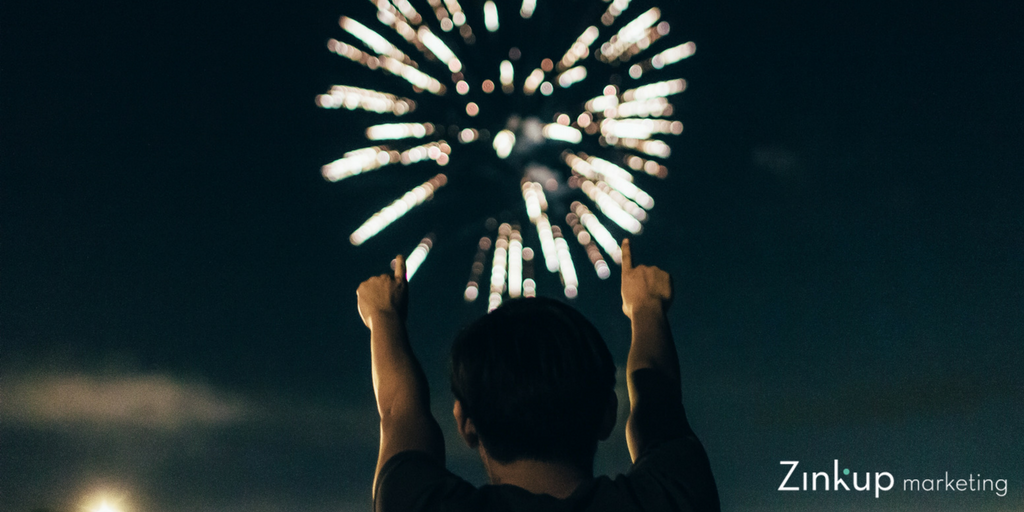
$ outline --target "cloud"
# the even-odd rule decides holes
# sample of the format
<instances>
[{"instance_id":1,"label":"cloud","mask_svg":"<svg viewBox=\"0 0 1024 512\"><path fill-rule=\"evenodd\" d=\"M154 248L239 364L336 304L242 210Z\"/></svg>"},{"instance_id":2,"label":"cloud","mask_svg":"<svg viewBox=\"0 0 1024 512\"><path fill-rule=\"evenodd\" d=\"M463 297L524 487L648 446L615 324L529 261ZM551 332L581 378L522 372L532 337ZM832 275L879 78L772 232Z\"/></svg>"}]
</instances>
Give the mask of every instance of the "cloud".
<instances>
[{"instance_id":1,"label":"cloud","mask_svg":"<svg viewBox=\"0 0 1024 512\"><path fill-rule=\"evenodd\" d=\"M165 374L122 373L118 374L60 373L43 370L4 372L0 388L0 448L6 467L14 468L0 483L0 496L4 496L3 510L28 510L45 507L55 510L78 510L92 495L119 492L127 495L132 509L163 511L248 510L303 510L313 512L344 509L350 503L365 503L369 497L378 444L376 410L367 404L353 403L348 395L329 398L230 391L207 383Z\"/></svg>"},{"instance_id":2,"label":"cloud","mask_svg":"<svg viewBox=\"0 0 1024 512\"><path fill-rule=\"evenodd\" d=\"M5 377L0 393L0 414L6 423L13 422L35 426L58 425L134 426L162 430L176 430L183 427L222 425L239 422L252 414L253 410L243 399L198 383L181 381L165 375L124 375L112 377L77 374L31 374Z\"/></svg>"}]
</instances>

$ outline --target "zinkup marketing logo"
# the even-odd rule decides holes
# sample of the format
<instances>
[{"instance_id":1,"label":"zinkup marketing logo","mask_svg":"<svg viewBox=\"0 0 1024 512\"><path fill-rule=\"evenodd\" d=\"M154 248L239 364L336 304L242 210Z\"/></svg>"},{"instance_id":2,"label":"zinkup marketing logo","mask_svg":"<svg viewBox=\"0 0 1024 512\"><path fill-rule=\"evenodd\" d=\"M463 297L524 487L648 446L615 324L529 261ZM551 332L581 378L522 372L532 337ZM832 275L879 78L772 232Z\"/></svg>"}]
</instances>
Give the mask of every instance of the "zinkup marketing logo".
<instances>
[{"instance_id":1,"label":"zinkup marketing logo","mask_svg":"<svg viewBox=\"0 0 1024 512\"><path fill-rule=\"evenodd\" d=\"M900 478L887 471L875 471L853 472L848 468L840 469L839 460L835 458L832 471L798 472L799 461L780 461L780 465L789 467L779 486L778 491L814 491L873 492L876 499L882 494L894 490L900 490L908 492L993 492L1000 497L1005 497L1007 493L1007 479L982 478L981 474L968 474L966 478L951 478L948 471L938 478Z\"/></svg>"}]
</instances>

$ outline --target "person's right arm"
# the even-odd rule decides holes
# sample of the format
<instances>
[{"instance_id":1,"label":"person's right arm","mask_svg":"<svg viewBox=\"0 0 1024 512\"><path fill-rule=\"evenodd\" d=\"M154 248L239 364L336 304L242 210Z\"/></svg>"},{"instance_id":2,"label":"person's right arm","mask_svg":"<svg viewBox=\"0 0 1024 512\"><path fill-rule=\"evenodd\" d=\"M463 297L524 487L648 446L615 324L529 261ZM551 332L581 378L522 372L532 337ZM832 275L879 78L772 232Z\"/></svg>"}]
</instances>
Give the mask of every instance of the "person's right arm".
<instances>
[{"instance_id":1,"label":"person's right arm","mask_svg":"<svg viewBox=\"0 0 1024 512\"><path fill-rule=\"evenodd\" d=\"M623 311L630 320L632 329L632 340L627 362L627 382L630 404L630 414L626 427L627 444L634 463L652 444L687 435L690 431L682 405L680 373L676 349L666 315L672 299L672 286L670 274L656 267L642 265L633 267L630 243L628 239L622 243L622 289Z\"/></svg>"},{"instance_id":2,"label":"person's right arm","mask_svg":"<svg viewBox=\"0 0 1024 512\"><path fill-rule=\"evenodd\" d=\"M360 316L371 332L371 374L380 420L380 443L377 467L375 472L373 492L377 492L377 485L386 462L399 453L407 451L417 451L425 453L443 468L445 459L443 435L430 409L430 395L427 380L409 342L406 326L408 295L405 260L399 254L393 273L373 277L363 282L357 290L357 305Z\"/></svg>"}]
</instances>

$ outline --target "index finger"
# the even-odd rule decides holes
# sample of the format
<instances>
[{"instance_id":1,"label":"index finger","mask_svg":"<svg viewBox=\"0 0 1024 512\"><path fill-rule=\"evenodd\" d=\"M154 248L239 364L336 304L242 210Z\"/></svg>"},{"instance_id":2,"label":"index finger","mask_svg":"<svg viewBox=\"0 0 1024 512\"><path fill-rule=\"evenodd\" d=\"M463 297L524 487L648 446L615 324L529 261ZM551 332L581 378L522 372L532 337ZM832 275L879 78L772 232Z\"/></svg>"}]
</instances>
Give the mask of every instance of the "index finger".
<instances>
[{"instance_id":1,"label":"index finger","mask_svg":"<svg viewBox=\"0 0 1024 512\"><path fill-rule=\"evenodd\" d=\"M623 272L633 269L630 244L628 238L623 240L621 247L621 264Z\"/></svg>"},{"instance_id":2,"label":"index finger","mask_svg":"<svg viewBox=\"0 0 1024 512\"><path fill-rule=\"evenodd\" d=\"M405 257L400 254L396 256L396 263L394 273L394 277L403 282L406 278L406 266Z\"/></svg>"}]
</instances>

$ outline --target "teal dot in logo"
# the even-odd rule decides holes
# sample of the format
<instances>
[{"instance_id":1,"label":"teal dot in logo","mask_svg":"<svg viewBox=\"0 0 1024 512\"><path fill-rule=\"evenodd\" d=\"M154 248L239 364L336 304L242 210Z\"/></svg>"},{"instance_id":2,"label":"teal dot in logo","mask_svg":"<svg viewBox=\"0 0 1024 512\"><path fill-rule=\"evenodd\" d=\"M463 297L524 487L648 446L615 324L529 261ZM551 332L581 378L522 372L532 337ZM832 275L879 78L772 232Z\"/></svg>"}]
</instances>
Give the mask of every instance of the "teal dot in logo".
<instances>
[{"instance_id":1,"label":"teal dot in logo","mask_svg":"<svg viewBox=\"0 0 1024 512\"><path fill-rule=\"evenodd\" d=\"M848 475L850 474L850 470L848 469L844 469L843 471L844 475Z\"/></svg>"}]
</instances>

